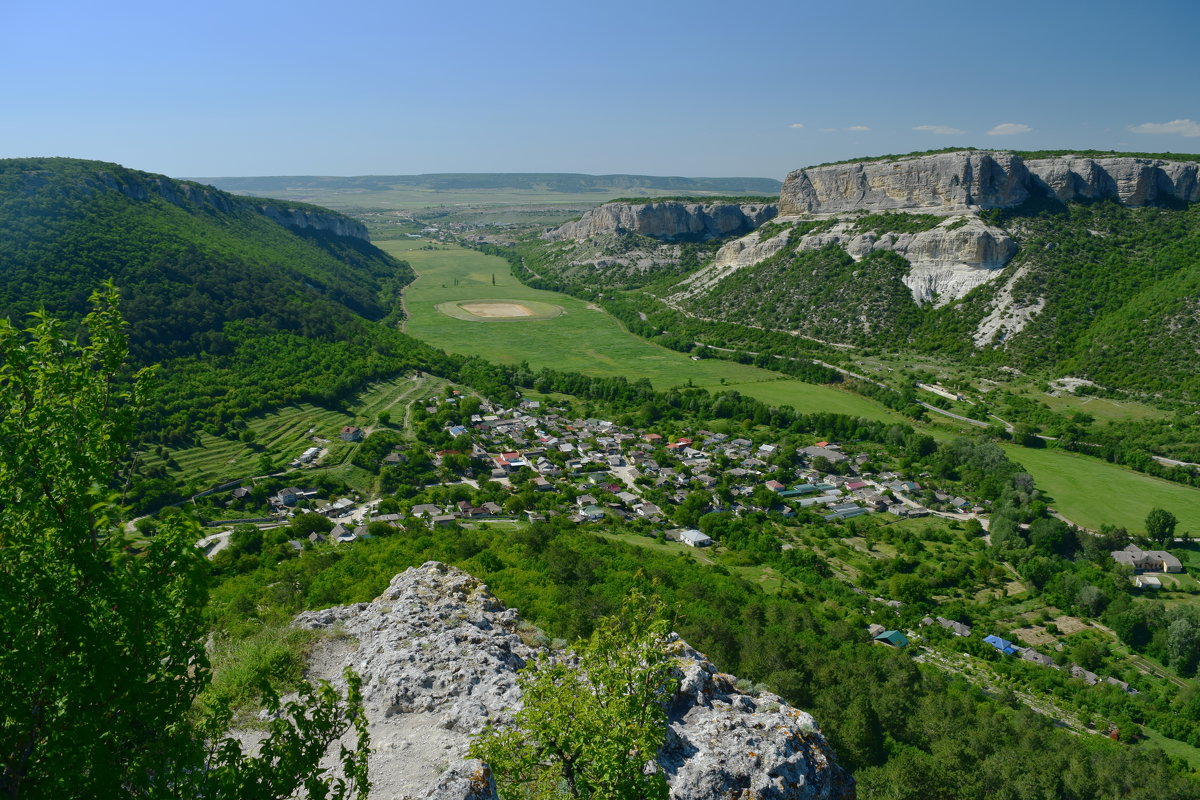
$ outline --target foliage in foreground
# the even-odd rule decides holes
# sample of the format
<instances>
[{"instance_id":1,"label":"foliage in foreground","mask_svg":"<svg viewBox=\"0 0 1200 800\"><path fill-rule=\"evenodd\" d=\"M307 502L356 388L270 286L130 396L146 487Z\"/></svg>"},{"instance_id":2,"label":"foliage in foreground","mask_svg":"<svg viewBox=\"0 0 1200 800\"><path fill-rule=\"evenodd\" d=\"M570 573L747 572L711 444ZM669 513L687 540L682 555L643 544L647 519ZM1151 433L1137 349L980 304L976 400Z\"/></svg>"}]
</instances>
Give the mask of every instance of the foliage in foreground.
<instances>
[{"instance_id":1,"label":"foliage in foreground","mask_svg":"<svg viewBox=\"0 0 1200 800\"><path fill-rule=\"evenodd\" d=\"M489 762L502 796L506 798L667 798L668 791L664 773L654 760L667 734L665 705L676 689L672 660L666 652L670 639L666 621L656 618L661 608L634 592L619 615L601 619L589 640L565 654L542 654L517 676L524 702L512 727L490 728L472 743L471 755Z\"/></svg>"},{"instance_id":2,"label":"foliage in foreground","mask_svg":"<svg viewBox=\"0 0 1200 800\"><path fill-rule=\"evenodd\" d=\"M94 310L86 319L87 345L71 342L58 323L42 316L27 332L0 321L0 591L0 791L8 798L185 797L225 798L366 797L367 736L356 677L349 675L346 699L327 686L302 689L299 700L283 706L269 694L270 732L255 757L245 755L237 741L224 735L230 715L221 705L197 717L192 708L211 677L204 647L205 568L191 529L179 521L165 523L139 553L129 546L117 521L120 511L106 490L135 424L149 374L144 370L131 378L123 374L127 350L115 289L93 297ZM352 726L358 731L357 748L340 750L341 776L329 776L318 764L327 747Z\"/></svg>"}]
</instances>

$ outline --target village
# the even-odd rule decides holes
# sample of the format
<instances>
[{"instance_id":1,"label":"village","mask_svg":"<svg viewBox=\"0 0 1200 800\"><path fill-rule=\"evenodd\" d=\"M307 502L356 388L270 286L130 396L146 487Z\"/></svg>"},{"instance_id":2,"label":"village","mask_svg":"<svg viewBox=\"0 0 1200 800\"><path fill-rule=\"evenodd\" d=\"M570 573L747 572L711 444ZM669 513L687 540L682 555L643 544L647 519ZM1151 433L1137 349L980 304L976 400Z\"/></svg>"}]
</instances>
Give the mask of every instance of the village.
<instances>
[{"instance_id":1,"label":"village","mask_svg":"<svg viewBox=\"0 0 1200 800\"><path fill-rule=\"evenodd\" d=\"M504 495L536 498L528 503L486 501L476 504L464 499L449 504L415 503L402 510L379 513L381 500L320 499L317 490L286 486L268 498L274 515L281 521L304 511L317 511L339 522L331 538L350 543L372 522L398 523L419 519L433 527L520 516L533 521L561 514L577 524L611 519L664 528L669 538L700 548L713 542L698 531L671 526L685 505L693 512L775 513L788 520L803 511L817 512L826 523L884 512L906 519L937 514L959 520L976 519L987 529L987 507L941 491L923 491L922 484L890 471L871 471L871 454L849 452L837 443L822 441L786 450L781 443L760 442L703 429L673 438L595 418L570 419L563 410L526 399L513 408L500 408L483 400L477 413L444 428L456 447L434 453L435 465L450 463L449 456L468 456L469 466L447 482L478 490L485 484L503 488ZM378 460L380 468L395 467L404 461L401 444ZM295 460L294 466L311 466L320 449L310 447ZM363 430L347 426L339 434L344 441L361 442ZM250 495L247 487L232 490L234 500ZM461 399L453 395L439 402L452 405ZM425 412L436 415L439 406L428 406Z\"/></svg>"}]
</instances>

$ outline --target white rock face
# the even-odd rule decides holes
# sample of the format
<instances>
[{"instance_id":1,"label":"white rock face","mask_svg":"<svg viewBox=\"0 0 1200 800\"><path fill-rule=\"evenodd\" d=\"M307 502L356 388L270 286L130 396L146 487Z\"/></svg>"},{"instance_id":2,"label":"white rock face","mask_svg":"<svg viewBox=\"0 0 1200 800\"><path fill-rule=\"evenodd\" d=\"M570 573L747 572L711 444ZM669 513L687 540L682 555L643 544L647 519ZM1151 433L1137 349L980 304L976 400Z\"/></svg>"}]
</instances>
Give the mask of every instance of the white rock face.
<instances>
[{"instance_id":1,"label":"white rock face","mask_svg":"<svg viewBox=\"0 0 1200 800\"><path fill-rule=\"evenodd\" d=\"M994 344L1002 345L1012 336L1022 331L1033 317L1045 308L1045 298L1039 298L1028 304L1020 304L1014 299L1013 286L1028 273L1028 268L1023 266L1011 275L1001 287L988 314L978 325L973 335L975 346L981 348Z\"/></svg>"},{"instance_id":2,"label":"white rock face","mask_svg":"<svg viewBox=\"0 0 1200 800\"><path fill-rule=\"evenodd\" d=\"M1200 201L1200 164L1128 157L1100 158L1066 156L1026 161L1007 151L962 151L887 161L857 162L796 170L788 175L781 190L779 215L836 215L862 210L875 211L902 210L949 215L971 209L1016 206L1030 197L1049 196L1063 201L1113 198L1130 207L1171 199L1187 203Z\"/></svg>"},{"instance_id":3,"label":"white rock face","mask_svg":"<svg viewBox=\"0 0 1200 800\"><path fill-rule=\"evenodd\" d=\"M911 263L911 270L903 280L918 303L929 302L941 305L960 298L976 287L997 277L1018 249L1015 242L1001 230L990 226L975 216L961 216L946 220L935 228L914 234L881 234L870 232L854 235L847 232L853 225L843 222L831 232L806 236L799 243L797 250L814 250L833 244L840 246L852 257L858 260L876 250L891 250L905 257Z\"/></svg>"},{"instance_id":4,"label":"white rock face","mask_svg":"<svg viewBox=\"0 0 1200 800\"><path fill-rule=\"evenodd\" d=\"M667 241L705 239L727 236L754 229L776 215L777 207L773 204L753 204L661 202L644 204L608 203L587 211L580 220L567 223L542 235L547 240L583 240L600 234L625 231Z\"/></svg>"},{"instance_id":5,"label":"white rock face","mask_svg":"<svg viewBox=\"0 0 1200 800\"><path fill-rule=\"evenodd\" d=\"M860 210L908 210L926 213L959 213L974 207L1005 207L1019 204L1028 197L1029 174L1020 158L1005 151L962 151L891 161L857 162L796 170L787 176L781 191L779 210L780 216L841 214Z\"/></svg>"},{"instance_id":6,"label":"white rock face","mask_svg":"<svg viewBox=\"0 0 1200 800\"><path fill-rule=\"evenodd\" d=\"M1167 199L1190 203L1200 201L1200 181L1198 177L1199 164L1127 157L1094 159L1085 157L1065 156L1060 158L1029 160L1026 165L1043 192L1063 201L1115 198L1126 206L1139 206Z\"/></svg>"},{"instance_id":7,"label":"white rock face","mask_svg":"<svg viewBox=\"0 0 1200 800\"><path fill-rule=\"evenodd\" d=\"M364 702L372 736L372 798L438 798L442 800L482 800L495 798L495 786L485 765L465 758L470 736L490 721L505 722L521 704L515 673L536 652L518 636L518 612L504 608L480 581L463 572L434 561L395 576L387 590L371 603L303 613L294 620L298 627L341 631L315 651L310 677L340 682L340 669L348 662L363 678ZM811 717L767 693L751 696L738 692L734 677L719 673L714 666L680 640L674 643L681 686L668 709L670 730L659 760L667 773L672 798L698 800L733 798L836 798L853 796L853 780L838 765Z\"/></svg>"}]
</instances>

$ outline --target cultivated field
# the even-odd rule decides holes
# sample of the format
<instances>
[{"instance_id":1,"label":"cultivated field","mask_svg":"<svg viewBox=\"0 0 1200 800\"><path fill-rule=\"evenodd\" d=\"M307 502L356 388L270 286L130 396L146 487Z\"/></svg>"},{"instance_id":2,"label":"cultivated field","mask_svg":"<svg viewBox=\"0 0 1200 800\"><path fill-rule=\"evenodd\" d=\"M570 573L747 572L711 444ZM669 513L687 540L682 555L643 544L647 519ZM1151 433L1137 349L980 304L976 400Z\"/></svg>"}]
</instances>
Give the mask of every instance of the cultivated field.
<instances>
[{"instance_id":1,"label":"cultivated field","mask_svg":"<svg viewBox=\"0 0 1200 800\"><path fill-rule=\"evenodd\" d=\"M562 314L563 310L561 306L529 300L523 301L493 300L476 300L444 303L437 305L436 309L447 316L468 321L491 322L502 320L511 320L515 321L539 319L551 319Z\"/></svg>"},{"instance_id":2,"label":"cultivated field","mask_svg":"<svg viewBox=\"0 0 1200 800\"><path fill-rule=\"evenodd\" d=\"M408 407L415 401L437 392L446 382L433 378L400 377L368 387L346 410L329 409L307 404L289 406L249 420L246 426L256 435L253 444L201 433L198 446L171 450L166 453L168 460L149 450L140 455L141 461L152 467L165 463L173 478L181 480L195 490L201 490L228 480L259 474L260 459L264 453L276 463L286 464L314 444L314 439L325 439L327 452L320 461L321 466L340 465L352 446L339 440L339 432L344 425L368 426L376 421L381 411L389 411L394 426L404 426Z\"/></svg>"}]
</instances>

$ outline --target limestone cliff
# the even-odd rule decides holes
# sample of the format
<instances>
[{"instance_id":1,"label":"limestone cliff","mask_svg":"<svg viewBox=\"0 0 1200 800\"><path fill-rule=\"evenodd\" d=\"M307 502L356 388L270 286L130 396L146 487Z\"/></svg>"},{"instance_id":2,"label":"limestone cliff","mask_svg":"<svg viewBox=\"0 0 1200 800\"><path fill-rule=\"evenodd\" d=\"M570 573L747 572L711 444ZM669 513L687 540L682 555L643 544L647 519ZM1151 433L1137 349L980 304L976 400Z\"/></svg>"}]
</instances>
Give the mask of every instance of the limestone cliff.
<instances>
[{"instance_id":1,"label":"limestone cliff","mask_svg":"<svg viewBox=\"0 0 1200 800\"><path fill-rule=\"evenodd\" d=\"M256 202L255 209L261 214L291 230L314 230L369 241L369 236L365 225L340 213L314 207L298 206L275 200L273 203Z\"/></svg>"},{"instance_id":2,"label":"limestone cliff","mask_svg":"<svg viewBox=\"0 0 1200 800\"><path fill-rule=\"evenodd\" d=\"M1098 159L1067 156L1058 158L1030 160L1026 164L1037 186L1044 194L1051 195L1062 201L1092 200L1114 197L1126 206L1140 206L1167 200L1189 203L1200 200L1200 182L1198 178L1199 164L1127 157L1102 158Z\"/></svg>"},{"instance_id":3,"label":"limestone cliff","mask_svg":"<svg viewBox=\"0 0 1200 800\"><path fill-rule=\"evenodd\" d=\"M490 722L504 723L522 704L515 673L537 652L534 628L521 622L515 609L506 609L479 581L459 570L434 561L395 576L387 590L372 602L300 614L296 626L334 632L315 651L309 677L337 680L343 664L352 665L363 678L364 699L372 737L370 764L373 798L433 798L449 800L496 798L487 766L464 758L470 736ZM811 717L770 694L747 695L736 689L734 677L721 673L700 654L678 639L673 646L681 686L668 708L670 730L658 760L666 772L674 800L849 798L854 796L854 782L838 765Z\"/></svg>"},{"instance_id":4,"label":"limestone cliff","mask_svg":"<svg viewBox=\"0 0 1200 800\"><path fill-rule=\"evenodd\" d=\"M780 196L779 215L842 214L857 211L909 210L927 213L960 213L972 207L1003 207L1017 205L1029 196L1029 173L1021 159L1012 153L987 151L959 151L892 161L855 162L796 170L786 177Z\"/></svg>"},{"instance_id":5,"label":"limestone cliff","mask_svg":"<svg viewBox=\"0 0 1200 800\"><path fill-rule=\"evenodd\" d=\"M1027 161L1007 151L961 151L890 160L853 162L800 169L788 174L780 193L779 215L835 215L861 211L905 210L948 215L974 209L1017 206L1031 197L1053 197L1063 201L1112 198L1130 207L1165 201L1194 202L1200 199L1198 164L1129 157L1091 158L1067 156Z\"/></svg>"},{"instance_id":6,"label":"limestone cliff","mask_svg":"<svg viewBox=\"0 0 1200 800\"><path fill-rule=\"evenodd\" d=\"M857 260L875 250L891 250L905 257L911 265L911 270L904 280L918 302L933 302L938 305L960 298L977 286L994 278L1016 253L1017 245L1004 231L988 225L975 217L956 217L934 228L916 233L867 232L855 235L836 232L838 228L845 229L849 224L839 225L835 232L805 236L798 245L798 250L817 249L835 243Z\"/></svg>"},{"instance_id":7,"label":"limestone cliff","mask_svg":"<svg viewBox=\"0 0 1200 800\"><path fill-rule=\"evenodd\" d=\"M622 203L607 203L590 210L580 219L543 234L543 238L551 241L568 240L582 240L606 233L628 232L666 241L699 241L748 232L775 216L778 208L772 204L692 203L670 201L640 204Z\"/></svg>"}]
</instances>

